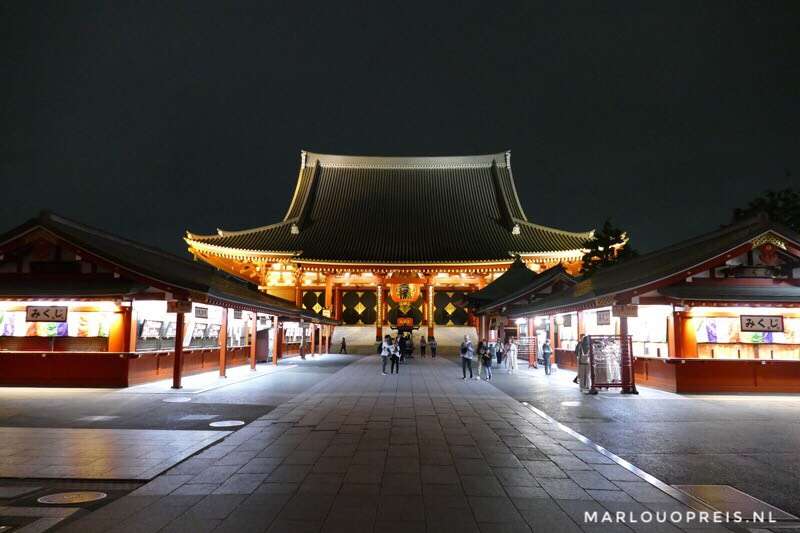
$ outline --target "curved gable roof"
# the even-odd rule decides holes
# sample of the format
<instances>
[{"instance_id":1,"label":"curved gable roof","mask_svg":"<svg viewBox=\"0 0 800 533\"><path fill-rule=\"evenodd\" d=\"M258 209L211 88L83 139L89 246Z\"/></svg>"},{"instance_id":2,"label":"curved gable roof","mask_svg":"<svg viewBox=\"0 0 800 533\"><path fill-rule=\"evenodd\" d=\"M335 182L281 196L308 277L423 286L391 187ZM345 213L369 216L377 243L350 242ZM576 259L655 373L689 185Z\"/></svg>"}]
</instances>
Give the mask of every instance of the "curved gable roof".
<instances>
[{"instance_id":1,"label":"curved gable roof","mask_svg":"<svg viewBox=\"0 0 800 533\"><path fill-rule=\"evenodd\" d=\"M509 152L475 156L435 157L384 157L332 155L303 152L297 185L284 222L242 231L220 231L218 235L187 235L187 242L245 251L289 252L302 259L378 263L403 263L508 260L512 254L577 252L592 234L558 230L529 222L519 201L511 169Z\"/></svg>"}]
</instances>

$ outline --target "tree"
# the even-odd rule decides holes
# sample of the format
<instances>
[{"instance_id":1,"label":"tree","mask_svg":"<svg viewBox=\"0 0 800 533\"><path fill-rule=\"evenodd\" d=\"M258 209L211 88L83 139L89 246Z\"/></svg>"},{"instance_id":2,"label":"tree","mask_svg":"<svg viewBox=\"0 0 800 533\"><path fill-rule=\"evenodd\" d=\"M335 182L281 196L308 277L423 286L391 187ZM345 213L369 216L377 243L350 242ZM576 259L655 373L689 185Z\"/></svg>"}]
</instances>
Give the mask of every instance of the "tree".
<instances>
[{"instance_id":1,"label":"tree","mask_svg":"<svg viewBox=\"0 0 800 533\"><path fill-rule=\"evenodd\" d=\"M790 188L777 191L768 190L760 196L750 201L746 208L735 208L733 214L733 220L737 221L749 218L761 213L767 214L772 221L782 224L800 233L800 192Z\"/></svg>"},{"instance_id":2,"label":"tree","mask_svg":"<svg viewBox=\"0 0 800 533\"><path fill-rule=\"evenodd\" d=\"M600 231L595 231L593 238L587 241L584 245L587 250L582 259L581 273L588 278L600 269L617 263L638 255L636 251L629 246L627 232L614 226L608 218Z\"/></svg>"}]
</instances>

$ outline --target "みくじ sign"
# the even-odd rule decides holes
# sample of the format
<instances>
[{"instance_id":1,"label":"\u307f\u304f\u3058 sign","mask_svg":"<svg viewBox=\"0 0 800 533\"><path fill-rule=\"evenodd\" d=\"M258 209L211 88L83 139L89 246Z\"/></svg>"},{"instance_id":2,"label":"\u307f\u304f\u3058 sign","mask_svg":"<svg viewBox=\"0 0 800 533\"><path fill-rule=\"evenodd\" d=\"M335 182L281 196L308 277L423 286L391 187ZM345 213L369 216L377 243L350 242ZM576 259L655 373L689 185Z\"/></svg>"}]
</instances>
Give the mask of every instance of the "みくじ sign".
<instances>
[{"instance_id":1,"label":"\u307f\u304f\u3058 sign","mask_svg":"<svg viewBox=\"0 0 800 533\"><path fill-rule=\"evenodd\" d=\"M783 317L774 315L740 315L740 329L744 332L783 332L784 328Z\"/></svg>"},{"instance_id":2,"label":"\u307f\u304f\u3058 sign","mask_svg":"<svg viewBox=\"0 0 800 533\"><path fill-rule=\"evenodd\" d=\"M26 322L66 322L67 320L68 308L65 306L26 306Z\"/></svg>"}]
</instances>

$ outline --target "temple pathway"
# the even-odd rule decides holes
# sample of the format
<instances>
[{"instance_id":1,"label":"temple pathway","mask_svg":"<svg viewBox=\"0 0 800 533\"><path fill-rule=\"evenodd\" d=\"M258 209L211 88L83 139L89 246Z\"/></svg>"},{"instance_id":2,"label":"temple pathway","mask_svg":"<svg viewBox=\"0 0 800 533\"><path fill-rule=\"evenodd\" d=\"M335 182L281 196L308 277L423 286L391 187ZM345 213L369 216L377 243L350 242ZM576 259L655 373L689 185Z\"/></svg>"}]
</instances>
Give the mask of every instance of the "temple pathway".
<instances>
[{"instance_id":1,"label":"temple pathway","mask_svg":"<svg viewBox=\"0 0 800 533\"><path fill-rule=\"evenodd\" d=\"M460 381L460 369L448 360L419 359L402 367L399 375L381 376L379 357L363 357L201 453L189 459L130 494L65 526L62 530L78 532L177 531L310 531L375 532L459 531L504 532L636 531L727 530L718 525L699 524L677 527L667 524L596 525L584 522L584 512L629 512L689 510L684 504L625 469L485 381Z\"/></svg>"}]
</instances>

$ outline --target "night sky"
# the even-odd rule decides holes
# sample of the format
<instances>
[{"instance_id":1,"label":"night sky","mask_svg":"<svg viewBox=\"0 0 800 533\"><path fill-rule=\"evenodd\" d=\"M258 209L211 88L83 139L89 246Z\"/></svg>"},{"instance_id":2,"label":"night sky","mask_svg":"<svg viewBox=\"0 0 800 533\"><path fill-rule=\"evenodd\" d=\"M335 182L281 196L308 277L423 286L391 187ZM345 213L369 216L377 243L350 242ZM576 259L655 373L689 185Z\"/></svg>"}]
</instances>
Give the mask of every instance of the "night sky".
<instances>
[{"instance_id":1,"label":"night sky","mask_svg":"<svg viewBox=\"0 0 800 533\"><path fill-rule=\"evenodd\" d=\"M518 190L530 221L577 231L599 226L607 216L631 232L633 247L647 251L730 221L731 210L766 189L797 186L800 173L800 3L690 2L605 2L578 7L581 2L457 3L448 4L301 2L32 2L24 0L0 4L0 231L5 231L47 208L98 227L177 252L183 252L182 231L212 232L217 228L240 229L278 222L285 214L297 176L300 150L373 155L444 155L490 153L510 149ZM414 191L409 191L407 210L400 205L396 216L416 216Z\"/></svg>"}]
</instances>

